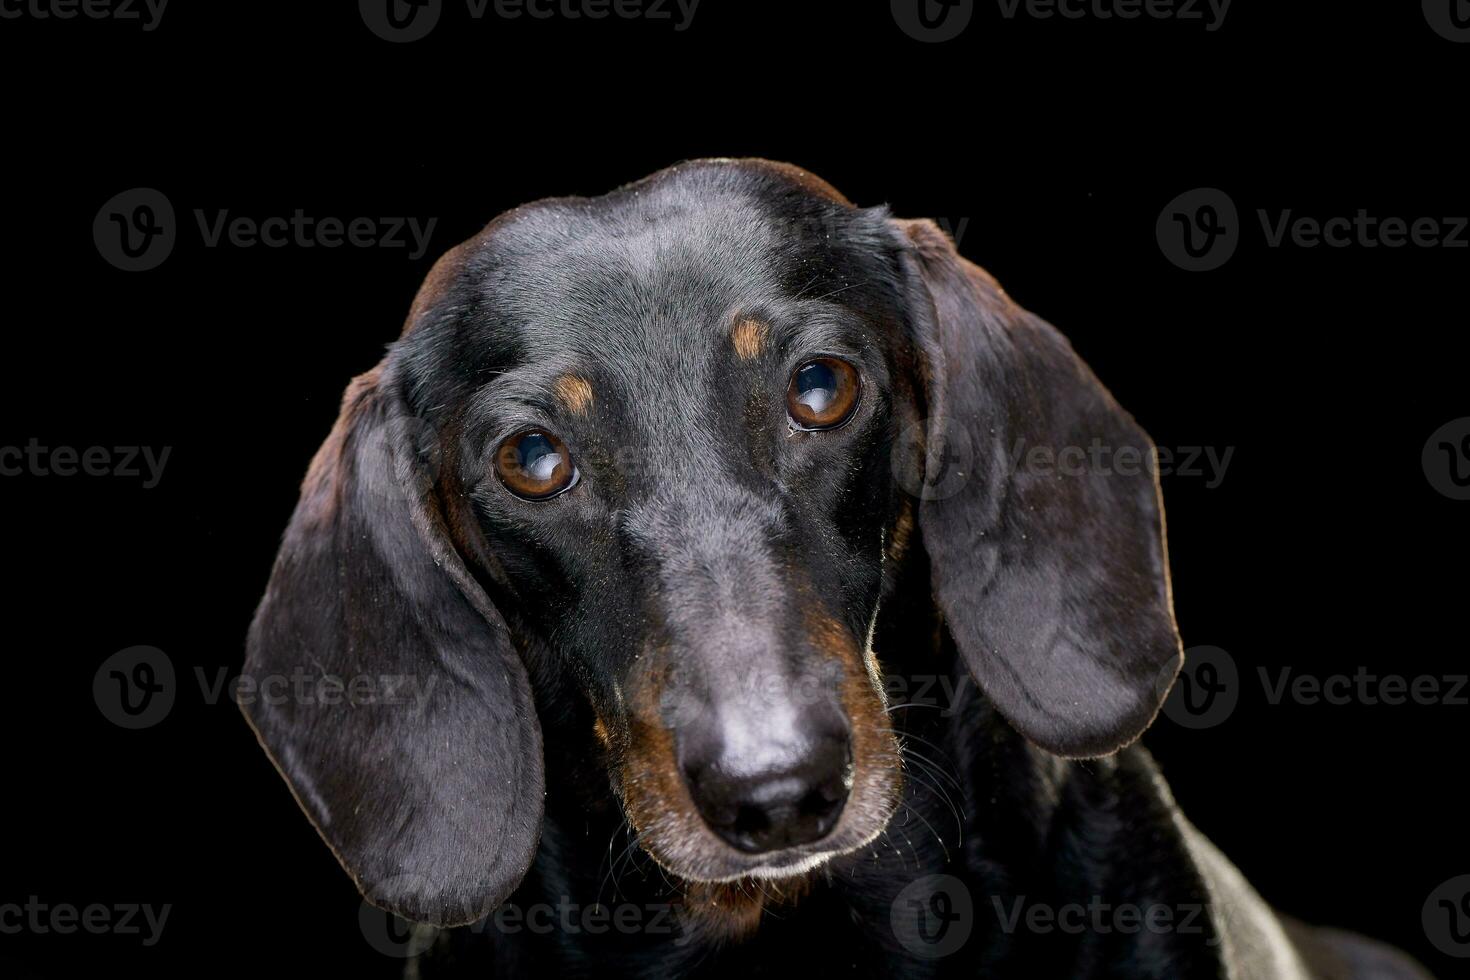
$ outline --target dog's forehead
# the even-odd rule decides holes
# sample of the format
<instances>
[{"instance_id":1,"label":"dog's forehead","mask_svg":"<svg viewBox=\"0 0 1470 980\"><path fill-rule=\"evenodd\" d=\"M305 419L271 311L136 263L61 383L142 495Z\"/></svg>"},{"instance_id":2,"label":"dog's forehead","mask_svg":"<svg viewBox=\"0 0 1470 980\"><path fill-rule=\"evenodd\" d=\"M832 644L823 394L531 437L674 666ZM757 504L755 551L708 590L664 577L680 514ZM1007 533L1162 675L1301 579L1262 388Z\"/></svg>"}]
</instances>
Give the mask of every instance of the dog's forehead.
<instances>
[{"instance_id":1,"label":"dog's forehead","mask_svg":"<svg viewBox=\"0 0 1470 980\"><path fill-rule=\"evenodd\" d=\"M830 337L837 304L866 310L864 292L887 279L893 262L887 210L856 208L827 186L795 169L754 162L710 162L674 168L601 197L549 199L510 211L440 262L423 287L411 315L407 359L423 393L446 378L457 378L461 387L513 387L528 398L570 374L638 390L679 384L691 390L735 359L780 350L781 324L806 324ZM426 405L444 400L424 393Z\"/></svg>"},{"instance_id":2,"label":"dog's forehead","mask_svg":"<svg viewBox=\"0 0 1470 980\"><path fill-rule=\"evenodd\" d=\"M794 294L831 276L842 276L856 260L854 232L866 226L861 212L816 178L794 168L757 161L703 161L672 168L600 197L554 199L523 206L495 221L479 239L467 264L487 305L501 310L532 342L555 337L565 344L596 349L608 329L670 330L721 329L712 321L729 306Z\"/></svg>"},{"instance_id":3,"label":"dog's forehead","mask_svg":"<svg viewBox=\"0 0 1470 980\"><path fill-rule=\"evenodd\" d=\"M583 203L553 202L524 209L485 243L491 260L483 285L486 301L512 325L523 350L532 358L570 353L595 361L611 354L649 353L670 344L683 344L689 357L728 331L741 310L757 311L800 295L803 271L815 282L838 272L839 257L829 245L822 255L808 226L812 215L787 215L752 194L699 195L630 192Z\"/></svg>"},{"instance_id":4,"label":"dog's forehead","mask_svg":"<svg viewBox=\"0 0 1470 980\"><path fill-rule=\"evenodd\" d=\"M707 208L700 211L660 215L644 221L579 220L569 225L570 239L513 263L506 270L513 282L495 291L492 301L515 310L521 337L530 353L545 344L595 357L611 343L653 343L664 337L689 341L718 329L734 305L768 302L778 297L786 278L776 234L748 212Z\"/></svg>"}]
</instances>

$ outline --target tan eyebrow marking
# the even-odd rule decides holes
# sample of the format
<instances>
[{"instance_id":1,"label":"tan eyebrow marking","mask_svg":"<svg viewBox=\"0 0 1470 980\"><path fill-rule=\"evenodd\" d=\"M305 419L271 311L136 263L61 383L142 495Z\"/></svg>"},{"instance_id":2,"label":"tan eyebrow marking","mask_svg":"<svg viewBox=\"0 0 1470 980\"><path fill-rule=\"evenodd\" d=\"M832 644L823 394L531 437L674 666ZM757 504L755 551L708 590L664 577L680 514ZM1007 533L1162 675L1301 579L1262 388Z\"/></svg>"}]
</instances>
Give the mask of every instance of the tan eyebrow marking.
<instances>
[{"instance_id":1,"label":"tan eyebrow marking","mask_svg":"<svg viewBox=\"0 0 1470 980\"><path fill-rule=\"evenodd\" d=\"M554 383L553 390L555 394L568 410L577 415L585 415L593 400L593 390L589 382L583 378L572 374L561 375Z\"/></svg>"},{"instance_id":2,"label":"tan eyebrow marking","mask_svg":"<svg viewBox=\"0 0 1470 980\"><path fill-rule=\"evenodd\" d=\"M748 317L740 317L732 329L732 339L737 356L744 360L752 360L761 354L770 331L769 325Z\"/></svg>"}]
</instances>

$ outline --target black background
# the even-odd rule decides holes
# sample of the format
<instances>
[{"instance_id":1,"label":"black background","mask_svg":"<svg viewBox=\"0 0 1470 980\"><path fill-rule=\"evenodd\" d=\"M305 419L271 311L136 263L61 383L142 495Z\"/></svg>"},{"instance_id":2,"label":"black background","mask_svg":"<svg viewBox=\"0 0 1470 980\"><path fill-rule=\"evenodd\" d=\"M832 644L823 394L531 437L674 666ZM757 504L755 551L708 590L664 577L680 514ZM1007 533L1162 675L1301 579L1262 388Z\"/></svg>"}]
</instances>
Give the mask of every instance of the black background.
<instances>
[{"instance_id":1,"label":"black background","mask_svg":"<svg viewBox=\"0 0 1470 980\"><path fill-rule=\"evenodd\" d=\"M329 429L346 380L376 363L434 258L504 209L542 196L602 192L685 157L756 155L792 161L827 178L858 203L964 224L961 251L990 269L1018 301L1056 323L1161 446L1235 449L1221 485L1181 475L1165 477L1176 603L1185 645L1225 647L1245 677L1239 708L1225 724L1194 733L1163 719L1147 737L1185 811L1281 910L1402 944L1444 977L1464 968L1425 939L1420 908L1436 885L1470 871L1463 798L1467 707L1269 704L1255 672L1463 674L1466 508L1432 489L1419 462L1427 438L1466 410L1463 284L1469 249L1268 248L1255 212L1414 218L1465 215L1462 97L1470 48L1438 37L1412 2L1352 13L1340 5L1236 2L1218 32L1197 22L1005 19L984 2L961 39L924 45L899 30L886 3L817 5L705 0L687 32L655 21L469 20L455 2L429 39L392 45L368 33L354 4L174 3L153 33L126 22L0 20L6 183L0 241L6 290L0 445L173 447L159 487L114 477L0 477L8 640L0 722L7 758L0 902L172 904L160 942L119 935L0 935L0 964L48 978L137 970L156 976L391 975L398 967L363 942L354 888L312 831L231 704L203 698L194 671L238 670L246 628L311 454ZM204 248L193 209L240 214L438 218L428 255L411 261L402 249ZM164 191L179 214L179 245L158 270L126 274L104 262L93 242L92 219L112 195L140 185ZM1154 221L1175 195L1201 185L1224 189L1240 209L1243 239L1231 262L1213 273L1185 273L1161 254ZM92 675L111 653L141 643L166 650L178 673L179 698L163 723L136 733L109 724L91 698Z\"/></svg>"}]
</instances>

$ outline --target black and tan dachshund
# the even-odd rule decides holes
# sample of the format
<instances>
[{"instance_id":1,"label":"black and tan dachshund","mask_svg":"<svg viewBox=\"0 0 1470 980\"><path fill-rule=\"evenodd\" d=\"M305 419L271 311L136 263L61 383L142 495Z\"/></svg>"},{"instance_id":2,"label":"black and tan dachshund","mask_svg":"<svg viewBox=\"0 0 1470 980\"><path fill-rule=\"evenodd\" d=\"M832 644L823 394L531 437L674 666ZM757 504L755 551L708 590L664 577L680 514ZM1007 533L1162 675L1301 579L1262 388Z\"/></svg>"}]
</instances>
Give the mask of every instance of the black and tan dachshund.
<instances>
[{"instance_id":1,"label":"black and tan dachshund","mask_svg":"<svg viewBox=\"0 0 1470 980\"><path fill-rule=\"evenodd\" d=\"M1015 305L932 224L856 207L824 182L787 164L704 160L674 167L603 197L547 200L506 213L437 263L383 362L348 388L338 423L313 462L249 637L245 674L258 689L299 672L335 680L308 696L251 698L245 714L304 811L370 902L419 924L413 976L779 976L816 957L820 974L1034 978L1426 977L1403 954L1351 935L1304 927L1275 914L1179 812L1138 738L1155 716L1181 662L1155 467L1101 467L1071 449L1100 445L1150 461L1154 447L1053 328ZM1040 467L1016 447L1041 447L1064 465Z\"/></svg>"}]
</instances>

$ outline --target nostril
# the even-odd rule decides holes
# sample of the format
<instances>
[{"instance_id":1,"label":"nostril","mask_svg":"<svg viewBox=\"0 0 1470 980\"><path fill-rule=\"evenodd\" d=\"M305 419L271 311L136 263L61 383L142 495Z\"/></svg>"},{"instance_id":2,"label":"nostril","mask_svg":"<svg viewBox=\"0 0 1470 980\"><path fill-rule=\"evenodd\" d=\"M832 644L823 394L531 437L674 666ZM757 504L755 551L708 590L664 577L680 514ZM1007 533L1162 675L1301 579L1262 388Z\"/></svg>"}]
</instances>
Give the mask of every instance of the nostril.
<instances>
[{"instance_id":1,"label":"nostril","mask_svg":"<svg viewBox=\"0 0 1470 980\"><path fill-rule=\"evenodd\" d=\"M736 818L726 827L715 826L716 831L728 830L730 835L741 840L754 840L770 833L772 826L772 814L760 806L743 806L738 808Z\"/></svg>"}]
</instances>

